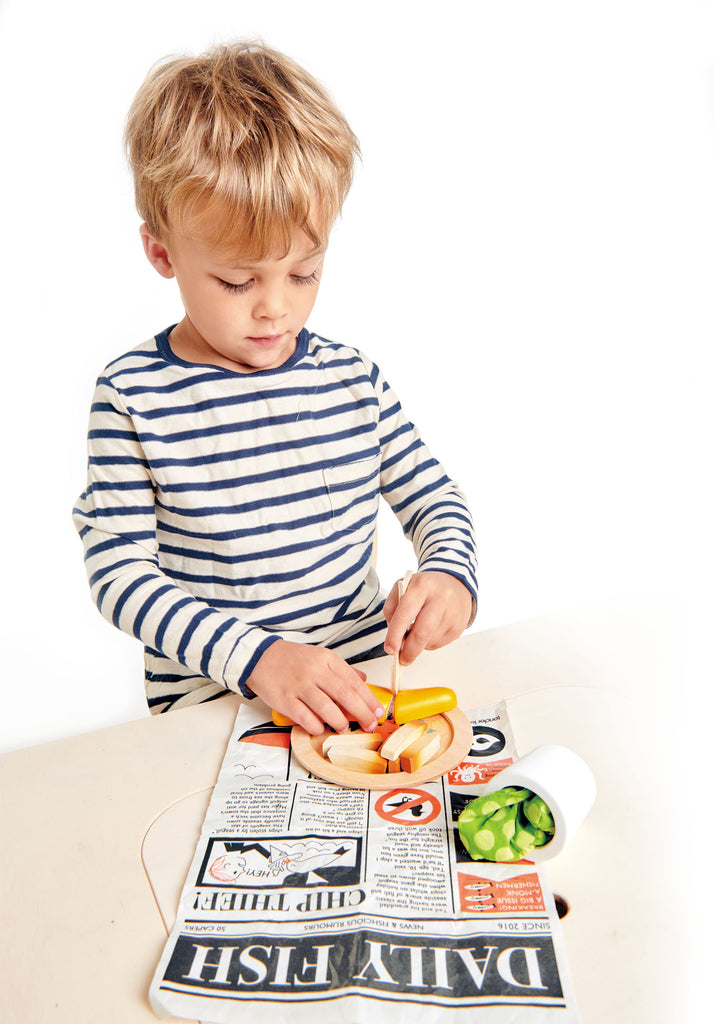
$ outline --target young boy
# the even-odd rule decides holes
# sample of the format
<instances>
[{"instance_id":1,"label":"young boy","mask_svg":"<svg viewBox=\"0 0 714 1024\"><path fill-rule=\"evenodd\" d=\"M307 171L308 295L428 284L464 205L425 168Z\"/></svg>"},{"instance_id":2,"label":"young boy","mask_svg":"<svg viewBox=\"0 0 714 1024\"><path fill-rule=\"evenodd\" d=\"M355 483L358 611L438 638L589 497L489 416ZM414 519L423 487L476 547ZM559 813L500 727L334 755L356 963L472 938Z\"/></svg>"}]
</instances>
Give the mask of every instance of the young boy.
<instances>
[{"instance_id":1,"label":"young boy","mask_svg":"<svg viewBox=\"0 0 714 1024\"><path fill-rule=\"evenodd\" d=\"M351 182L358 140L319 83L286 57L258 44L235 44L166 63L151 72L131 106L126 132L145 254L160 276L176 279L186 313L181 322L109 364L97 383L90 419L87 487L74 511L94 600L105 618L144 642L147 700L153 714L235 692L247 699L256 694L311 732L347 729L349 719L371 729L381 708L350 661L398 650L403 664L456 638L473 619L476 601L475 554L471 520L464 498L423 444L375 365L357 351L314 335L305 326L316 297L329 234ZM415 548L419 566L402 599L381 592L372 561L379 495L387 499Z\"/></svg>"}]
</instances>

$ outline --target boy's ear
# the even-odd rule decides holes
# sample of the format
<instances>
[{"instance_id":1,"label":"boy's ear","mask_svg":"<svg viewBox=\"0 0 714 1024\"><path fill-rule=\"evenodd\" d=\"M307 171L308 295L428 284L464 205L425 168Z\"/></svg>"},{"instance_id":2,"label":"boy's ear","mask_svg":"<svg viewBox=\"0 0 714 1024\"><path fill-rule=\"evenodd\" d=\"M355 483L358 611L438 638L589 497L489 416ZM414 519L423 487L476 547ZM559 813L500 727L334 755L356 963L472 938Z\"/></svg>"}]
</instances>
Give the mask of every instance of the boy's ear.
<instances>
[{"instance_id":1,"label":"boy's ear","mask_svg":"<svg viewBox=\"0 0 714 1024\"><path fill-rule=\"evenodd\" d=\"M140 234L144 250L148 260L161 276L168 278L172 278L175 276L168 251L163 243L153 235L147 225L143 223L140 228Z\"/></svg>"}]
</instances>

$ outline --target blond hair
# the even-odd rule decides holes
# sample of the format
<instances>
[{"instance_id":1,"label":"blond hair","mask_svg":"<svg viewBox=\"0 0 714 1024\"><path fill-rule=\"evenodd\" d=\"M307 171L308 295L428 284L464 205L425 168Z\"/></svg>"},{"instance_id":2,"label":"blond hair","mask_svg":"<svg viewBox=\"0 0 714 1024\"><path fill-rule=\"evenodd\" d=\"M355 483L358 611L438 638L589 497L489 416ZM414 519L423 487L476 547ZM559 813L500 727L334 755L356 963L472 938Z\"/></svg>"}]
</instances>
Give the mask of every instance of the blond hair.
<instances>
[{"instance_id":1,"label":"blond hair","mask_svg":"<svg viewBox=\"0 0 714 1024\"><path fill-rule=\"evenodd\" d=\"M158 64L149 74L134 100L126 121L125 144L134 179L137 210L153 234L164 239L172 230L187 236L197 232L213 245L262 258L279 250L287 252L296 229L301 229L316 246L323 246L351 185L355 157L359 157L359 144L351 128L321 84L288 57L257 42L240 42L216 47L199 57L180 57Z\"/></svg>"}]
</instances>

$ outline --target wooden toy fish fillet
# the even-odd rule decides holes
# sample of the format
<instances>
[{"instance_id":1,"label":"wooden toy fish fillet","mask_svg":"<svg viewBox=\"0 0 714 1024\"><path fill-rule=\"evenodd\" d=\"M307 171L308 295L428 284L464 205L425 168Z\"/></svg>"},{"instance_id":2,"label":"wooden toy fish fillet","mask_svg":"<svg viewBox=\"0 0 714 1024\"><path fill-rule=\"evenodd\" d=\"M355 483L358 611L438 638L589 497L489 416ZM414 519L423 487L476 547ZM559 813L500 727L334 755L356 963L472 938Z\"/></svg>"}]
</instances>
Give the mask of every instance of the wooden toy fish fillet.
<instances>
[{"instance_id":1,"label":"wooden toy fish fillet","mask_svg":"<svg viewBox=\"0 0 714 1024\"><path fill-rule=\"evenodd\" d=\"M424 765L429 763L438 752L440 744L439 736L436 732L430 731L424 734L402 752L400 759L400 764L403 771L411 774Z\"/></svg>"},{"instance_id":2,"label":"wooden toy fish fillet","mask_svg":"<svg viewBox=\"0 0 714 1024\"><path fill-rule=\"evenodd\" d=\"M334 765L354 771L372 774L384 774L387 769L387 760L374 750L358 749L352 750L337 746L333 746L328 750L327 758Z\"/></svg>"},{"instance_id":3,"label":"wooden toy fish fillet","mask_svg":"<svg viewBox=\"0 0 714 1024\"><path fill-rule=\"evenodd\" d=\"M322 746L322 752L323 756L327 756L330 749L335 746L342 747L356 751L360 749L365 750L369 749L376 750L382 743L382 737L376 733L365 733L361 731L356 731L343 734L331 734L326 737Z\"/></svg>"},{"instance_id":4,"label":"wooden toy fish fillet","mask_svg":"<svg viewBox=\"0 0 714 1024\"><path fill-rule=\"evenodd\" d=\"M427 725L423 720L402 724L385 740L380 749L381 755L391 761L397 760L401 754L427 730Z\"/></svg>"}]
</instances>

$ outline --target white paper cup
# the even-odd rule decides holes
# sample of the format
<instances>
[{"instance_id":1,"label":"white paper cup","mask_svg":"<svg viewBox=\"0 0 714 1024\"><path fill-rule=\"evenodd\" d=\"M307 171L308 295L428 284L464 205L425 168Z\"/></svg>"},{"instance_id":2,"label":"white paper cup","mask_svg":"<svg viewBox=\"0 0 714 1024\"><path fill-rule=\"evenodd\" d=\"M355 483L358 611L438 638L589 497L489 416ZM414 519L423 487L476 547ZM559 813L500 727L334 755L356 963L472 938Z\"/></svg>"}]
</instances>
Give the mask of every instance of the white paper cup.
<instances>
[{"instance_id":1,"label":"white paper cup","mask_svg":"<svg viewBox=\"0 0 714 1024\"><path fill-rule=\"evenodd\" d=\"M537 862L553 858L561 851L580 826L594 803L596 794L595 780L589 767L577 754L565 747L554 745L542 745L498 773L484 788L483 795L489 795L509 786L524 787L541 797L548 806L554 820L555 830L550 842L523 855L526 859Z\"/></svg>"}]
</instances>

